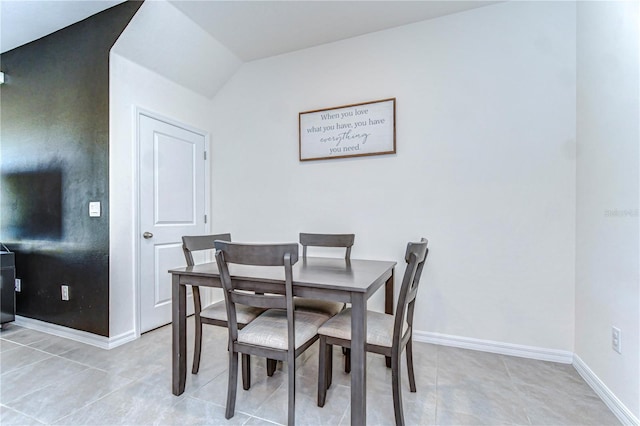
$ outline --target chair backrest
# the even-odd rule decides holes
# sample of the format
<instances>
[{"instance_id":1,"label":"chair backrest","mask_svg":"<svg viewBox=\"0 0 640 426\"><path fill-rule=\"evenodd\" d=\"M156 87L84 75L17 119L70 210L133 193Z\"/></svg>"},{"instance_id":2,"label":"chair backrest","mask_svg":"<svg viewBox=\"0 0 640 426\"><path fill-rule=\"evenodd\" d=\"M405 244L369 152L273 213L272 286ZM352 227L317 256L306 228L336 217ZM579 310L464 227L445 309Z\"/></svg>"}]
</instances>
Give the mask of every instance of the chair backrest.
<instances>
[{"instance_id":1,"label":"chair backrest","mask_svg":"<svg viewBox=\"0 0 640 426\"><path fill-rule=\"evenodd\" d=\"M405 260L407 264L400 291L394 324L393 345L400 345L401 338L405 337L402 332L406 320L408 328L405 334L412 332L413 317L416 297L421 276L428 253L428 240L422 237L420 242L408 242L405 256Z\"/></svg>"},{"instance_id":2,"label":"chair backrest","mask_svg":"<svg viewBox=\"0 0 640 426\"><path fill-rule=\"evenodd\" d=\"M346 248L345 259L350 260L351 248L353 246L355 238L355 234L323 234L299 233L299 239L300 243L303 247L303 258L307 257L307 246L326 247L342 247Z\"/></svg>"},{"instance_id":3,"label":"chair backrest","mask_svg":"<svg viewBox=\"0 0 640 426\"><path fill-rule=\"evenodd\" d=\"M193 257L192 252L206 250L214 250L214 241L216 240L231 241L231 236L228 232L224 234L218 234L194 236L183 236L182 239L183 243L182 247L187 264L187 266L193 266L195 263Z\"/></svg>"},{"instance_id":4,"label":"chair backrest","mask_svg":"<svg viewBox=\"0 0 640 426\"><path fill-rule=\"evenodd\" d=\"M292 267L298 260L298 253L299 247L297 243L272 244L246 244L217 240L214 245L216 250L216 260L224 293L227 310L229 335L231 342L237 340L238 329L235 304L239 304L269 309L287 309L288 335L289 349L295 348L294 327L294 310L292 285L293 279ZM282 266L285 272L284 295L274 294L256 294L238 291L229 271L229 264L236 264L260 266Z\"/></svg>"}]
</instances>

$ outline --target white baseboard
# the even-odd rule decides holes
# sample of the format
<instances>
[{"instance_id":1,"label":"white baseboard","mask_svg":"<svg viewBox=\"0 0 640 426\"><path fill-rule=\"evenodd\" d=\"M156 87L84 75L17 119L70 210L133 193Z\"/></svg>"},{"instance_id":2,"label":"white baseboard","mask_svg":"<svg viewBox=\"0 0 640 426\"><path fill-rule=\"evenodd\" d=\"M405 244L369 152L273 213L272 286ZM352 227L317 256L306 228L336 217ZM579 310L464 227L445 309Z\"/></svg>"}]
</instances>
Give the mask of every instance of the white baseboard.
<instances>
[{"instance_id":1,"label":"white baseboard","mask_svg":"<svg viewBox=\"0 0 640 426\"><path fill-rule=\"evenodd\" d=\"M481 351L506 355L568 364L572 364L579 374L596 393L619 420L625 425L640 426L639 420L610 390L577 355L569 351L557 350L493 341L428 332L414 331L413 335L414 341Z\"/></svg>"},{"instance_id":2,"label":"white baseboard","mask_svg":"<svg viewBox=\"0 0 640 426\"><path fill-rule=\"evenodd\" d=\"M574 354L573 361L573 365L579 374L596 393L619 420L625 425L631 425L636 426L640 425L639 419L618 399L615 395L598 377L581 359L579 356Z\"/></svg>"},{"instance_id":3,"label":"white baseboard","mask_svg":"<svg viewBox=\"0 0 640 426\"><path fill-rule=\"evenodd\" d=\"M569 364L573 363L573 353L569 351L558 350L529 346L486 340L430 332L414 331L413 334L414 341L468 349L480 351L540 360Z\"/></svg>"},{"instance_id":4,"label":"white baseboard","mask_svg":"<svg viewBox=\"0 0 640 426\"><path fill-rule=\"evenodd\" d=\"M15 324L19 326L65 338L94 346L104 349L112 349L125 343L135 340L137 337L135 331L131 330L130 332L124 333L117 336L111 337L100 336L95 334L66 327L30 318L19 316L15 316Z\"/></svg>"}]
</instances>

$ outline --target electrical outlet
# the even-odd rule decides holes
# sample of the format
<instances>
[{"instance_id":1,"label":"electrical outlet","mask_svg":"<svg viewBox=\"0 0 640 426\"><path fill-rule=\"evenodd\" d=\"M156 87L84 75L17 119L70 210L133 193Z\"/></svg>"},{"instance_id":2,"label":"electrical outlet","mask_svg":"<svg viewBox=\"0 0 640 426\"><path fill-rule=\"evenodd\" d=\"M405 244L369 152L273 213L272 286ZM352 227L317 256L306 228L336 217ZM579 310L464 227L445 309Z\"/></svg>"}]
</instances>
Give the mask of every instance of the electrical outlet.
<instances>
[{"instance_id":1,"label":"electrical outlet","mask_svg":"<svg viewBox=\"0 0 640 426\"><path fill-rule=\"evenodd\" d=\"M64 301L68 301L69 299L69 289L68 285L63 285L61 286L61 290L62 300Z\"/></svg>"},{"instance_id":2,"label":"electrical outlet","mask_svg":"<svg viewBox=\"0 0 640 426\"><path fill-rule=\"evenodd\" d=\"M21 279L17 278L15 280L15 291L17 292L21 292Z\"/></svg>"},{"instance_id":3,"label":"electrical outlet","mask_svg":"<svg viewBox=\"0 0 640 426\"><path fill-rule=\"evenodd\" d=\"M612 327L612 348L617 352L621 354L621 331L620 329L616 327Z\"/></svg>"}]
</instances>

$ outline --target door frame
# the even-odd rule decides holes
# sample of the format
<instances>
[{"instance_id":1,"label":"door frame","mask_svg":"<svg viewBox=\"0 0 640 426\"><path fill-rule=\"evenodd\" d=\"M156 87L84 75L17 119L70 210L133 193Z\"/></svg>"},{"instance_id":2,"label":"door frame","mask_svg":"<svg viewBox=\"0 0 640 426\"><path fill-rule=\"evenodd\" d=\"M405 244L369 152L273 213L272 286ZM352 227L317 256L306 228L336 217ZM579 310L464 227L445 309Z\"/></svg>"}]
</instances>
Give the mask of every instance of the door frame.
<instances>
[{"instance_id":1,"label":"door frame","mask_svg":"<svg viewBox=\"0 0 640 426\"><path fill-rule=\"evenodd\" d=\"M135 289L134 290L134 303L135 333L136 339L140 337L141 321L141 275L140 266L141 248L140 237L141 233L140 214L140 148L141 144L140 137L140 120L141 116L146 116L155 120L195 133L204 137L205 163L204 177L205 181L205 198L204 203L207 220L205 224L205 233L210 233L211 225L210 203L211 191L210 178L211 174L210 133L198 128L181 122L175 119L151 111L134 105L133 114L133 126L135 146L133 157L134 200L133 205L134 226L133 245L134 252L133 277ZM206 294L202 294L204 303L209 296Z\"/></svg>"}]
</instances>

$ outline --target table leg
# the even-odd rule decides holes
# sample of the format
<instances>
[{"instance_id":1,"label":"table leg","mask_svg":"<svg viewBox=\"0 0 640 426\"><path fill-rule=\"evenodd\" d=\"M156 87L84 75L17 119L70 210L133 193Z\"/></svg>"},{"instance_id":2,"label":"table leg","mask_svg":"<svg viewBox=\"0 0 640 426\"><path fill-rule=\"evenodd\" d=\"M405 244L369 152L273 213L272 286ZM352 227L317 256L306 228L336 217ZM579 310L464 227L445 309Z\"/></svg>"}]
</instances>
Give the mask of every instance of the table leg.
<instances>
[{"instance_id":1,"label":"table leg","mask_svg":"<svg viewBox=\"0 0 640 426\"><path fill-rule=\"evenodd\" d=\"M395 268L393 267L391 275L388 279L385 284L385 313L393 315L394 311L394 272ZM387 368L391 368L391 357L385 357L386 364Z\"/></svg>"},{"instance_id":2,"label":"table leg","mask_svg":"<svg viewBox=\"0 0 640 426\"><path fill-rule=\"evenodd\" d=\"M180 285L180 275L172 275L172 387L173 395L179 395L183 393L185 389L186 375L186 334L187 330L186 325L186 285Z\"/></svg>"},{"instance_id":3,"label":"table leg","mask_svg":"<svg viewBox=\"0 0 640 426\"><path fill-rule=\"evenodd\" d=\"M385 284L385 313L388 314L393 315L394 311L394 267L391 272L391 276L387 280Z\"/></svg>"},{"instance_id":4,"label":"table leg","mask_svg":"<svg viewBox=\"0 0 640 426\"><path fill-rule=\"evenodd\" d=\"M352 305L351 330L352 334L351 338L351 426L366 425L366 347L365 343L367 330L366 317L367 302L364 294L357 294L352 299Z\"/></svg>"}]
</instances>

